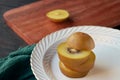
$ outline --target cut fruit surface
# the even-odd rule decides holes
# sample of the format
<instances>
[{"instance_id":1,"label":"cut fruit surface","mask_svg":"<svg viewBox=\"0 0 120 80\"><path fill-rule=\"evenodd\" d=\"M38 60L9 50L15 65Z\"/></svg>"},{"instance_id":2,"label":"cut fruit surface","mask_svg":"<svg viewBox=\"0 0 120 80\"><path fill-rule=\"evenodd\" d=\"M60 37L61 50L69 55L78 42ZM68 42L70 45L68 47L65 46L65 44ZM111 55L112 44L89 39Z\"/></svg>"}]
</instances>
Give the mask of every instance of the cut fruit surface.
<instances>
[{"instance_id":1,"label":"cut fruit surface","mask_svg":"<svg viewBox=\"0 0 120 80\"><path fill-rule=\"evenodd\" d=\"M89 56L91 52L92 51L81 51L75 54L71 54L68 50L68 47L64 41L63 43L59 44L57 48L58 55L60 60L65 64L73 65L77 66L83 63L88 60Z\"/></svg>"},{"instance_id":2,"label":"cut fruit surface","mask_svg":"<svg viewBox=\"0 0 120 80\"><path fill-rule=\"evenodd\" d=\"M88 60L82 64L78 64L76 67L76 65L64 64L65 66L72 70L80 72L85 72L93 68L95 61L95 55L92 51L91 53Z\"/></svg>"},{"instance_id":3,"label":"cut fruit surface","mask_svg":"<svg viewBox=\"0 0 120 80\"><path fill-rule=\"evenodd\" d=\"M69 13L65 10L59 9L55 10L54 10L47 13L46 16L53 21L58 22L64 21L65 20L69 17Z\"/></svg>"}]
</instances>

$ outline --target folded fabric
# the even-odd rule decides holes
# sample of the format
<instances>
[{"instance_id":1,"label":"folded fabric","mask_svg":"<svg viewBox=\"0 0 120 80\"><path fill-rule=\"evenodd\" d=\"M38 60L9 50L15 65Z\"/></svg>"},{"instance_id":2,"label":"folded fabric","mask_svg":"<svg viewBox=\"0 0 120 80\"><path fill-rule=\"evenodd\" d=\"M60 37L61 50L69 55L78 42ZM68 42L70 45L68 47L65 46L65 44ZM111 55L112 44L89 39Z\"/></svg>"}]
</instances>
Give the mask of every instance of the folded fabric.
<instances>
[{"instance_id":1,"label":"folded fabric","mask_svg":"<svg viewBox=\"0 0 120 80\"><path fill-rule=\"evenodd\" d=\"M23 48L19 49L18 50L11 53L6 57L1 59L0 60L0 80L36 80L32 72L30 64L30 56L33 49L35 45L30 45L32 46L27 46Z\"/></svg>"}]
</instances>

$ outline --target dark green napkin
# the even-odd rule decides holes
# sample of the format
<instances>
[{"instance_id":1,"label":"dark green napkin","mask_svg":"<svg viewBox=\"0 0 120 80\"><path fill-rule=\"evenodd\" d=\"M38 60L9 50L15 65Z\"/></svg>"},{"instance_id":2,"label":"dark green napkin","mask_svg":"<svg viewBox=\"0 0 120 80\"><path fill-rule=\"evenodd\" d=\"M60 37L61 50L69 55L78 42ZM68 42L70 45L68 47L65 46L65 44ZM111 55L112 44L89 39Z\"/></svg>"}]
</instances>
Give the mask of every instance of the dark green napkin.
<instances>
[{"instance_id":1,"label":"dark green napkin","mask_svg":"<svg viewBox=\"0 0 120 80\"><path fill-rule=\"evenodd\" d=\"M30 56L33 49L35 45L31 45L33 46L27 46L23 48L19 49L18 50L13 52L9 54L10 55L4 58L0 59L0 80L36 80L32 72L30 64Z\"/></svg>"}]
</instances>

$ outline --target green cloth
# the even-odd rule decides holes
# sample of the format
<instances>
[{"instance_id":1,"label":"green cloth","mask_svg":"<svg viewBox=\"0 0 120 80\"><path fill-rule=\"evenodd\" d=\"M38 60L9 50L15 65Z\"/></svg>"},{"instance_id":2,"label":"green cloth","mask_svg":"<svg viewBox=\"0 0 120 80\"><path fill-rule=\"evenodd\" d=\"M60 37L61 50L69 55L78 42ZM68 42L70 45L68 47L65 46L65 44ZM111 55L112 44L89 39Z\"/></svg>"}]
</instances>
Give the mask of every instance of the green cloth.
<instances>
[{"instance_id":1,"label":"green cloth","mask_svg":"<svg viewBox=\"0 0 120 80\"><path fill-rule=\"evenodd\" d=\"M6 57L1 59L0 60L0 80L36 80L32 72L30 64L30 56L33 49L35 45L30 45L32 46L27 46L23 48L19 49L18 50L11 53Z\"/></svg>"}]
</instances>

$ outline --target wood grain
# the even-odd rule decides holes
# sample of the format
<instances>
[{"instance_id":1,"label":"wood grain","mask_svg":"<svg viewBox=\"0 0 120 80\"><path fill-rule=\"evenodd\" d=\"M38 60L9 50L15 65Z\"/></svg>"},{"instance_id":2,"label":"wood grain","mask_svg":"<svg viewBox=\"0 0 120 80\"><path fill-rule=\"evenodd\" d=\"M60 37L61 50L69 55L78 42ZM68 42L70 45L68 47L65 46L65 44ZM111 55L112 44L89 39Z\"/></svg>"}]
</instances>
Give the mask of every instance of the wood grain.
<instances>
[{"instance_id":1,"label":"wood grain","mask_svg":"<svg viewBox=\"0 0 120 80\"><path fill-rule=\"evenodd\" d=\"M80 25L96 25L103 26L112 27L116 26L120 24L120 0L75 0L41 0L43 1L38 1L34 3L17 8L8 11L4 14L4 18L9 26L23 39L29 44L37 43L39 40L48 34L55 31L59 30L63 28ZM49 11L53 10L56 9L63 9L67 10L70 14L70 18L64 22L60 23L55 23L51 21L46 17L46 13Z\"/></svg>"}]
</instances>

